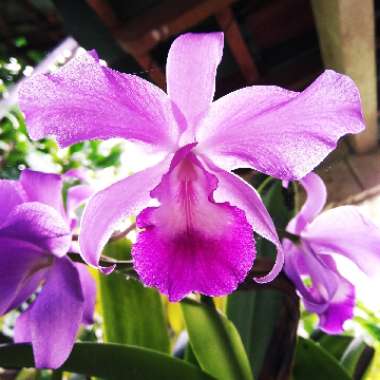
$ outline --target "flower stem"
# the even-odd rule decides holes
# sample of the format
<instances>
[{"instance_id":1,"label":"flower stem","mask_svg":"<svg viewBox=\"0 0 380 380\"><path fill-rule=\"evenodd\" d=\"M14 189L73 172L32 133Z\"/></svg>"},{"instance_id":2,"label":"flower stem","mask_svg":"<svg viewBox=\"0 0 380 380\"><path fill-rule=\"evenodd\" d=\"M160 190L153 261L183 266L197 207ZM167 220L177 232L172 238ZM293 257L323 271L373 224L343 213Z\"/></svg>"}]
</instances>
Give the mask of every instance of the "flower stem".
<instances>
[{"instance_id":1,"label":"flower stem","mask_svg":"<svg viewBox=\"0 0 380 380\"><path fill-rule=\"evenodd\" d=\"M274 181L274 178L269 176L268 177L264 179L262 183L258 186L257 191L261 196L266 187L270 184L273 179Z\"/></svg>"},{"instance_id":2,"label":"flower stem","mask_svg":"<svg viewBox=\"0 0 380 380\"><path fill-rule=\"evenodd\" d=\"M111 242L116 241L122 239L128 235L129 233L135 229L136 229L136 223L134 223L132 224L124 230L113 234L110 239L109 241Z\"/></svg>"}]
</instances>

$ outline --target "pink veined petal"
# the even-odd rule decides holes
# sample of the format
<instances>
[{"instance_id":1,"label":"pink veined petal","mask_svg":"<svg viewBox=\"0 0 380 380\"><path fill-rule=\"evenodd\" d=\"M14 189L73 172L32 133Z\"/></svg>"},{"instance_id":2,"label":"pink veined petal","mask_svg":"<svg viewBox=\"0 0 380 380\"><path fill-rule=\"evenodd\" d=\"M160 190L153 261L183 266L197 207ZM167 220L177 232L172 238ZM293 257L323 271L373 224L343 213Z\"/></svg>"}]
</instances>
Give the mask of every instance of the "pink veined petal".
<instances>
[{"instance_id":1,"label":"pink veined petal","mask_svg":"<svg viewBox=\"0 0 380 380\"><path fill-rule=\"evenodd\" d=\"M3 315L13 308L17 307L29 297L37 288L45 273L45 269L51 264L52 257L47 255L37 247L29 243L12 239L0 237L0 315Z\"/></svg>"},{"instance_id":2,"label":"pink veined petal","mask_svg":"<svg viewBox=\"0 0 380 380\"><path fill-rule=\"evenodd\" d=\"M243 211L226 203L216 203L212 196L217 184L216 178L205 170L191 151L178 162L174 157L170 172L164 176L160 184L151 194L161 202L160 206L145 209L137 218L138 227L144 229L139 234L137 240L132 249L135 268L145 285L155 287L168 296L170 301L179 301L187 294L194 291L210 296L225 295L235 290L239 283L244 280L253 263L255 252L252 228L247 221Z\"/></svg>"},{"instance_id":3,"label":"pink veined petal","mask_svg":"<svg viewBox=\"0 0 380 380\"><path fill-rule=\"evenodd\" d=\"M172 100L178 107L185 117L189 128L193 129L196 123L199 119L208 109L213 99L215 90L215 80L217 68L222 58L224 41L223 32L201 34L189 33L179 36L172 44L168 54L166 70L167 80L167 90L169 95Z\"/></svg>"},{"instance_id":4,"label":"pink veined petal","mask_svg":"<svg viewBox=\"0 0 380 380\"><path fill-rule=\"evenodd\" d=\"M62 190L63 183L60 175L33 171L29 169L26 169L21 172L20 179L21 185L27 196L27 200L30 202L40 202L48 205L52 207L64 217L65 217L65 213L63 205Z\"/></svg>"},{"instance_id":5,"label":"pink veined petal","mask_svg":"<svg viewBox=\"0 0 380 380\"><path fill-rule=\"evenodd\" d=\"M316 174L311 172L306 176L300 180L300 182L304 188L307 194L307 198L305 203L300 211L289 223L287 227L287 231L294 234L300 234L307 224L313 221L314 218L322 211L327 199L327 192L326 187L322 179Z\"/></svg>"},{"instance_id":6,"label":"pink veined petal","mask_svg":"<svg viewBox=\"0 0 380 380\"><path fill-rule=\"evenodd\" d=\"M100 268L106 273L112 271L113 267L99 267L99 261L102 250L109 239L116 226L122 219L139 212L146 207L151 199L150 195L150 191L155 188L160 181L163 174L168 171L172 155L170 155L158 164L128 177L95 194L88 202L83 215L80 227L79 242L83 259L90 265L94 267Z\"/></svg>"},{"instance_id":7,"label":"pink veined petal","mask_svg":"<svg viewBox=\"0 0 380 380\"><path fill-rule=\"evenodd\" d=\"M106 139L116 137L120 137L149 144L151 148L164 150L174 145L178 137L177 125L172 114L172 104L168 96L160 89L147 81L133 75L123 74L101 65L95 54L90 54L86 52L74 58L54 74L41 74L33 76L24 82L19 91L19 101L22 110L25 114L29 133L33 139L38 139L48 136L55 136L60 146L64 147L82 141L92 139Z\"/></svg>"},{"instance_id":8,"label":"pink veined petal","mask_svg":"<svg viewBox=\"0 0 380 380\"><path fill-rule=\"evenodd\" d=\"M26 202L15 207L8 217L5 224L0 227L0 237L22 241L33 245L38 249L46 253L50 253L56 256L60 257L66 254L70 246L71 240L71 233L66 223L58 212L50 206L37 202Z\"/></svg>"},{"instance_id":9,"label":"pink veined petal","mask_svg":"<svg viewBox=\"0 0 380 380\"><path fill-rule=\"evenodd\" d=\"M7 217L14 207L26 201L26 196L23 190L18 181L10 180L0 180L0 226L5 222Z\"/></svg>"},{"instance_id":10,"label":"pink veined petal","mask_svg":"<svg viewBox=\"0 0 380 380\"><path fill-rule=\"evenodd\" d=\"M353 206L342 206L324 212L314 219L301 234L302 239L306 240L319 254L339 254L344 256L352 261L364 272L368 275L373 276L380 274L380 229L362 215L357 207Z\"/></svg>"},{"instance_id":11,"label":"pink veined petal","mask_svg":"<svg viewBox=\"0 0 380 380\"><path fill-rule=\"evenodd\" d=\"M15 338L16 342L20 342L31 341L34 355L35 363L37 368L58 368L63 364L71 352L83 315L83 309L84 301L78 272L75 266L66 258L57 259L50 271L45 284L41 292L33 303L23 314L21 318L16 324L16 331Z\"/></svg>"},{"instance_id":12,"label":"pink veined petal","mask_svg":"<svg viewBox=\"0 0 380 380\"><path fill-rule=\"evenodd\" d=\"M221 167L229 170L240 167L250 167L269 175L285 180L301 179L312 170L334 149L339 138L348 133L358 133L364 129L359 92L353 81L346 76L327 70L312 83L307 89L300 93L290 91L274 86L252 86L230 93L213 103L208 114L197 128L196 139L199 143L197 150L206 154Z\"/></svg>"},{"instance_id":13,"label":"pink veined petal","mask_svg":"<svg viewBox=\"0 0 380 380\"><path fill-rule=\"evenodd\" d=\"M287 275L295 285L301 296L305 306L308 311L317 313L319 317L319 326L323 331L333 334L341 333L343 330L343 325L345 321L352 318L355 301L355 290L352 284L350 283L338 273L334 260L330 256L324 255L321 256L314 253L305 245L297 246L286 239L284 241L284 248L286 252L285 271ZM305 277L309 283L307 286L304 282Z\"/></svg>"},{"instance_id":14,"label":"pink veined petal","mask_svg":"<svg viewBox=\"0 0 380 380\"><path fill-rule=\"evenodd\" d=\"M83 314L83 318L82 323L87 325L94 324L94 314L96 298L96 284L94 279L89 272L88 267L82 264L76 264L76 268L78 272L82 291L84 299Z\"/></svg>"},{"instance_id":15,"label":"pink veined petal","mask_svg":"<svg viewBox=\"0 0 380 380\"><path fill-rule=\"evenodd\" d=\"M270 273L262 277L256 277L255 282L264 283L272 281L281 271L284 263L284 253L274 224L260 196L255 189L235 174L223 170L217 167L211 162L207 160L207 165L218 180L218 186L214 193L214 197L217 202L224 202L228 201L231 205L235 206L244 211L248 221L251 225L256 233L273 243L277 249L277 254L275 263Z\"/></svg>"}]
</instances>

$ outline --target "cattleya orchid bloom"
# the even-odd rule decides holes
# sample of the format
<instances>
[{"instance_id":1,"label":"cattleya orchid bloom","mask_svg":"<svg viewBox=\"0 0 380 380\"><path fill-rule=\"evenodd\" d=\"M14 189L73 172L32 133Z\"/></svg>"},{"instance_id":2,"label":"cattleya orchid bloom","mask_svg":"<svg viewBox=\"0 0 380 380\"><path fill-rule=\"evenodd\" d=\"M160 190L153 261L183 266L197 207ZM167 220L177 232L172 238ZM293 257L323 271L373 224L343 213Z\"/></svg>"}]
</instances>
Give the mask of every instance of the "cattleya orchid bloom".
<instances>
[{"instance_id":1,"label":"cattleya orchid bloom","mask_svg":"<svg viewBox=\"0 0 380 380\"><path fill-rule=\"evenodd\" d=\"M59 175L23 170L19 181L7 180L0 180L0 316L25 303L42 286L37 296L28 307L16 320L14 338L16 342L32 342L35 361L37 368L57 368L66 360L72 349L80 324L92 324L95 301L95 284L85 265L72 262L66 255L71 245L71 235L70 224L72 220L65 211L62 199L62 180ZM76 205L84 199L84 187L74 188L68 194L68 204Z\"/></svg>"},{"instance_id":2,"label":"cattleya orchid bloom","mask_svg":"<svg viewBox=\"0 0 380 380\"><path fill-rule=\"evenodd\" d=\"M298 243L285 238L283 244L285 255L285 272L295 285L307 310L319 314L319 327L325 332L335 334L343 331L343 323L348 319L352 319L355 302L355 287L339 273L333 255L342 255L356 264L358 268L368 275L378 275L380 268L380 230L361 214L356 206L343 206L327 210L321 213L326 201L326 188L320 177L314 173L310 173L300 181L307 194L307 199L301 210L290 222L287 227L287 231L299 238Z\"/></svg>"},{"instance_id":3,"label":"cattleya orchid bloom","mask_svg":"<svg viewBox=\"0 0 380 380\"><path fill-rule=\"evenodd\" d=\"M157 288L176 302L193 290L213 297L232 292L246 276L256 257L252 230L277 245L277 258L271 273L255 281L267 282L273 279L282 268L284 259L281 245L274 225L257 192L230 170L245 166L285 180L301 178L309 172L335 148L338 139L344 134L361 132L364 128L358 90L350 78L328 70L301 94L273 86L251 86L231 93L213 102L216 72L223 53L223 33L204 34L183 34L174 41L169 51L166 68L167 94L156 86L134 75L122 74L100 64L95 52L79 55L54 74L33 76L23 83L19 95L20 104L25 115L30 136L35 140L52 134L63 148L83 140L120 137L142 144L150 151L161 152L161 158L157 164L130 176L99 192L91 198L83 215L79 240L83 258L90 265L98 268L102 249L121 219L137 213L137 225L141 230L132 251L135 268L144 284ZM160 206L146 208L153 199L160 202ZM102 268L106 273L111 268Z\"/></svg>"}]
</instances>

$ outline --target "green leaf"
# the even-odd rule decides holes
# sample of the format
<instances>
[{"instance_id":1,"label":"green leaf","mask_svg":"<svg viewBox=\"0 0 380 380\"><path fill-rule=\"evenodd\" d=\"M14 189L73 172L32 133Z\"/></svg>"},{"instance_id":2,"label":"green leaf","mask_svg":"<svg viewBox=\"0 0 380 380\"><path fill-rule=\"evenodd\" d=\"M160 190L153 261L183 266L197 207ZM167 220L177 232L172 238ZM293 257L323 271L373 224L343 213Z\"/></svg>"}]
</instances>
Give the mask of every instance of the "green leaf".
<instances>
[{"instance_id":1,"label":"green leaf","mask_svg":"<svg viewBox=\"0 0 380 380\"><path fill-rule=\"evenodd\" d=\"M120 158L122 153L122 149L121 145L113 146L110 152L107 156L102 156L98 157L94 163L97 169L98 168L105 168L111 166L118 166L120 163Z\"/></svg>"},{"instance_id":2,"label":"green leaf","mask_svg":"<svg viewBox=\"0 0 380 380\"><path fill-rule=\"evenodd\" d=\"M23 36L20 36L16 37L13 41L15 46L19 48L25 47L28 43L26 38Z\"/></svg>"},{"instance_id":3,"label":"green leaf","mask_svg":"<svg viewBox=\"0 0 380 380\"><path fill-rule=\"evenodd\" d=\"M323 348L336 358L351 376L356 380L362 379L365 373L371 364L374 354L374 349L365 343L363 339L360 337L355 338L347 335L329 335L321 333L322 334L317 341Z\"/></svg>"},{"instance_id":4,"label":"green leaf","mask_svg":"<svg viewBox=\"0 0 380 380\"><path fill-rule=\"evenodd\" d=\"M84 149L85 143L83 142L79 142L81 143L78 143L71 145L68 149L70 153L71 154L75 154L73 153L79 152Z\"/></svg>"},{"instance_id":5,"label":"green leaf","mask_svg":"<svg viewBox=\"0 0 380 380\"><path fill-rule=\"evenodd\" d=\"M349 336L343 335L331 335L323 334L317 341L323 348L323 349L327 351L339 361L343 355L345 351L350 344L353 338Z\"/></svg>"},{"instance_id":6,"label":"green leaf","mask_svg":"<svg viewBox=\"0 0 380 380\"><path fill-rule=\"evenodd\" d=\"M232 322L230 321L212 306L198 303L194 301L187 300L182 302L181 305L192 349L195 356L201 368L213 376L220 380L252 380L253 378L248 359L239 334Z\"/></svg>"},{"instance_id":7,"label":"green leaf","mask_svg":"<svg viewBox=\"0 0 380 380\"><path fill-rule=\"evenodd\" d=\"M340 362L350 375L355 379L361 379L366 371L369 367L373 358L374 354L374 349L366 344L361 337L357 337L353 339L343 354Z\"/></svg>"},{"instance_id":8,"label":"green leaf","mask_svg":"<svg viewBox=\"0 0 380 380\"><path fill-rule=\"evenodd\" d=\"M106 276L99 274L99 301L103 319L104 338L106 342L130 344L149 348L164 352L169 352L170 346L167 323L165 319L163 305L160 296L156 290L144 287L141 283L132 278L128 278L124 275L116 272ZM108 244L104 252L107 256L122 260L128 260L130 257L130 251L131 243L125 239Z\"/></svg>"},{"instance_id":9,"label":"green leaf","mask_svg":"<svg viewBox=\"0 0 380 380\"><path fill-rule=\"evenodd\" d=\"M243 290L235 292L227 297L226 313L229 319L234 323L240 334L249 358L253 373L256 378L276 378L284 371L289 371L292 362L293 352L295 348L299 308L296 294L293 299L277 290L265 289L247 291ZM282 185L280 181L276 181L263 198L265 204L277 227L280 231L284 229L291 217L291 213L286 206L282 191ZM275 252L274 245L258 236L256 247L258 256L274 258Z\"/></svg>"},{"instance_id":10,"label":"green leaf","mask_svg":"<svg viewBox=\"0 0 380 380\"><path fill-rule=\"evenodd\" d=\"M152 350L138 347L114 344L84 343L76 343L70 356L61 368L64 372L65 371L114 380L165 380L170 379L193 380L212 380L212 377L203 372L198 368L186 362ZM13 368L34 367L32 349L29 344L15 344L13 345L0 345L0 367L9 368Z\"/></svg>"},{"instance_id":11,"label":"green leaf","mask_svg":"<svg viewBox=\"0 0 380 380\"><path fill-rule=\"evenodd\" d=\"M331 355L320 346L311 340L309 340L299 337L297 345L295 361L293 371L293 380L319 380L323 379L342 380L351 380L350 376L334 357Z\"/></svg>"},{"instance_id":12,"label":"green leaf","mask_svg":"<svg viewBox=\"0 0 380 380\"><path fill-rule=\"evenodd\" d=\"M355 321L359 323L376 341L380 342L380 327L375 323L371 320L363 318L359 316L355 316ZM369 318L372 319L371 316L368 316Z\"/></svg>"}]
</instances>

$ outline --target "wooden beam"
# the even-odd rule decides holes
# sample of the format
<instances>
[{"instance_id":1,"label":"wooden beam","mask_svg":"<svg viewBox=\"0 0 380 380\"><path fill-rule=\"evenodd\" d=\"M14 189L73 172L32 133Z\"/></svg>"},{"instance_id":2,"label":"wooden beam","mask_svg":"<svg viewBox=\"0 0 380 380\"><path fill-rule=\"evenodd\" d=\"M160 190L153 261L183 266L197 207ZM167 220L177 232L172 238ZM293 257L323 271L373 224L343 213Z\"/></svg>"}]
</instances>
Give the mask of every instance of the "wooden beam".
<instances>
[{"instance_id":1,"label":"wooden beam","mask_svg":"<svg viewBox=\"0 0 380 380\"><path fill-rule=\"evenodd\" d=\"M144 54L172 36L182 33L198 24L219 11L235 2L237 0L188 0L184 1L172 0L162 0L157 6L147 9L142 16L129 21L118 31L119 37L123 39L134 52L137 55Z\"/></svg>"},{"instance_id":2,"label":"wooden beam","mask_svg":"<svg viewBox=\"0 0 380 380\"><path fill-rule=\"evenodd\" d=\"M324 62L326 68L331 68L337 71L348 75L354 80L360 91L367 128L363 133L353 136L350 141L356 152L363 153L374 149L378 143L376 72L375 45L375 17L373 0L312 0L312 5L319 36L321 50Z\"/></svg>"},{"instance_id":3,"label":"wooden beam","mask_svg":"<svg viewBox=\"0 0 380 380\"><path fill-rule=\"evenodd\" d=\"M95 12L103 23L107 28L112 31L112 30L121 26L121 22L120 21L109 4L106 0L87 0L87 2L90 6Z\"/></svg>"},{"instance_id":4,"label":"wooden beam","mask_svg":"<svg viewBox=\"0 0 380 380\"><path fill-rule=\"evenodd\" d=\"M230 7L227 7L215 14L217 20L221 28L224 32L225 36L233 55L240 69L248 84L254 83L259 77L258 69L257 68L241 34L240 30L233 13Z\"/></svg>"},{"instance_id":5,"label":"wooden beam","mask_svg":"<svg viewBox=\"0 0 380 380\"><path fill-rule=\"evenodd\" d=\"M122 23L106 0L87 0L87 2L103 23L110 31L118 44L126 53L132 55L145 72L146 71L154 83L165 90L166 86L165 75L162 70L149 53L149 50L144 50L138 53L133 49L131 47L129 42L119 33L119 29L122 28Z\"/></svg>"}]
</instances>

